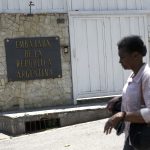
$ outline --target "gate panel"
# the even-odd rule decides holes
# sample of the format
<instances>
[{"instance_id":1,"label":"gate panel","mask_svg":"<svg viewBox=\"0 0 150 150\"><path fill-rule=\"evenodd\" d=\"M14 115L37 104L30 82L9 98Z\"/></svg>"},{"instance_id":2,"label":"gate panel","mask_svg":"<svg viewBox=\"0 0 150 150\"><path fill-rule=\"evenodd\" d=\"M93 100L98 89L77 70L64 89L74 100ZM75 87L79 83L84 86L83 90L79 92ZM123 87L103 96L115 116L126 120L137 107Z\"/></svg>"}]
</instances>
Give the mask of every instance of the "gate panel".
<instances>
[{"instance_id":1,"label":"gate panel","mask_svg":"<svg viewBox=\"0 0 150 150\"><path fill-rule=\"evenodd\" d=\"M99 77L100 91L106 91L107 86L106 73L107 75L106 68L106 53L105 49L106 45L105 37L104 26L103 20L99 20L101 19L97 20L97 34L98 48L99 63ZM100 50L101 48L101 51L99 51ZM104 56L102 57L99 56ZM100 41L102 42L99 42Z\"/></svg>"},{"instance_id":2,"label":"gate panel","mask_svg":"<svg viewBox=\"0 0 150 150\"><path fill-rule=\"evenodd\" d=\"M90 92L93 91L99 90L100 88L100 83L99 85L100 80L99 75L100 77L99 71L100 73L99 68L99 61L98 48L97 31L97 23L95 19L93 20L88 20L86 21L87 25L87 48L89 56L89 66L90 82Z\"/></svg>"},{"instance_id":3,"label":"gate panel","mask_svg":"<svg viewBox=\"0 0 150 150\"><path fill-rule=\"evenodd\" d=\"M107 96L112 95L121 94L124 83L129 75L130 71L124 71L119 62L117 43L122 37L131 34L136 34L141 36L148 46L148 38L146 28L146 17L143 15L106 15L108 16L100 15L95 15L97 16L91 15L83 15L78 15L77 14L69 17L71 24L70 22L71 51L72 63L73 81L74 99L92 97L103 96ZM148 57L145 59L148 61Z\"/></svg>"},{"instance_id":4,"label":"gate panel","mask_svg":"<svg viewBox=\"0 0 150 150\"><path fill-rule=\"evenodd\" d=\"M87 80L90 81L89 63L89 56L87 47L87 43L84 41L87 41L87 35L86 31L87 31L86 27L86 23L85 20L75 19L74 28L75 26L75 41L76 49L75 56L77 57L75 57L77 65L77 68L75 72L76 72L77 78L78 93L81 93L85 91L90 91L90 82L87 82Z\"/></svg>"}]
</instances>

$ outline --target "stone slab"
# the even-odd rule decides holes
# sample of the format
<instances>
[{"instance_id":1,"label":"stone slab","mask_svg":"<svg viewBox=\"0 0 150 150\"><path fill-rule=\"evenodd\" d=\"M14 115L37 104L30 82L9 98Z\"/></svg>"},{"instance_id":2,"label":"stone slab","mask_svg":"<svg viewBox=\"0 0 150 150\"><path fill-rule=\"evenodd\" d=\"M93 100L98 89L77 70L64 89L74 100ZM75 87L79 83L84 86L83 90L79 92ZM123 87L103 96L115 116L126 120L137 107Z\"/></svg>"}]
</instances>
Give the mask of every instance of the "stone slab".
<instances>
[{"instance_id":1,"label":"stone slab","mask_svg":"<svg viewBox=\"0 0 150 150\"><path fill-rule=\"evenodd\" d=\"M65 126L92 121L105 118L110 116L111 115L106 109L106 103L99 103L101 104L87 105L80 105L64 107L58 107L40 110L35 110L20 112L9 112L1 113L0 116L0 130L13 136L24 134L26 133L25 124L27 122L32 121L36 121L40 120L44 118L53 119L58 118L60 121L60 127Z\"/></svg>"}]
</instances>

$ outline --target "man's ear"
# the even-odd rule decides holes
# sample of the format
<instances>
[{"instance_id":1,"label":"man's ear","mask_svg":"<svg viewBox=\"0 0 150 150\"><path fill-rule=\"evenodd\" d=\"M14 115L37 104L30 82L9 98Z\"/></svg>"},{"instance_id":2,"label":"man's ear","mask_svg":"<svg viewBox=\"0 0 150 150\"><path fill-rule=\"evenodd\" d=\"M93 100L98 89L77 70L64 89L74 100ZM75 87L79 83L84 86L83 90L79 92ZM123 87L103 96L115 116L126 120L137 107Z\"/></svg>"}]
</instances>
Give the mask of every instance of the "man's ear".
<instances>
[{"instance_id":1,"label":"man's ear","mask_svg":"<svg viewBox=\"0 0 150 150\"><path fill-rule=\"evenodd\" d=\"M132 54L133 58L139 58L140 54L137 52L133 52Z\"/></svg>"}]
</instances>

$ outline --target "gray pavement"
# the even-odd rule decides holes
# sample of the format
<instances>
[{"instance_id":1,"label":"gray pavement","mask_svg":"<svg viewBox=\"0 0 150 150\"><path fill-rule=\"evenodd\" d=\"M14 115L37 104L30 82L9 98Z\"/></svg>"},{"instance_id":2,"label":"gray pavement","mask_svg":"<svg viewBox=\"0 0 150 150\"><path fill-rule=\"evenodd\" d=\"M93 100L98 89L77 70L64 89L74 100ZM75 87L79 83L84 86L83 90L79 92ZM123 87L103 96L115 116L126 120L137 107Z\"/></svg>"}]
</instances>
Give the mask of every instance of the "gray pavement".
<instances>
[{"instance_id":1,"label":"gray pavement","mask_svg":"<svg viewBox=\"0 0 150 150\"><path fill-rule=\"evenodd\" d=\"M90 122L75 125L54 129L48 130L43 132L15 137L11 137L1 134L0 135L0 150L122 150L123 145L124 135L118 136L115 135L115 130L113 130L112 134L108 135L103 134L103 130L104 124L105 123L107 119L102 119L104 120L101 120Z\"/></svg>"}]
</instances>

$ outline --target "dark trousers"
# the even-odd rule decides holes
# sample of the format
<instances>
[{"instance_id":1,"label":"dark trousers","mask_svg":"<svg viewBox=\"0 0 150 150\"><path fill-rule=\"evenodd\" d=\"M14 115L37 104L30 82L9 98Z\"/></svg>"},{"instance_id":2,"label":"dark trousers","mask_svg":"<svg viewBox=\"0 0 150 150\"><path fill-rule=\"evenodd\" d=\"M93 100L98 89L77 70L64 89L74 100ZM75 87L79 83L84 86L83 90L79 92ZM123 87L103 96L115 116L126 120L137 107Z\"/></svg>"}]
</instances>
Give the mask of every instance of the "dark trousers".
<instances>
[{"instance_id":1,"label":"dark trousers","mask_svg":"<svg viewBox=\"0 0 150 150\"><path fill-rule=\"evenodd\" d=\"M127 139L124 146L123 150L137 150L135 149L130 145L129 144L129 138L127 138Z\"/></svg>"}]
</instances>

